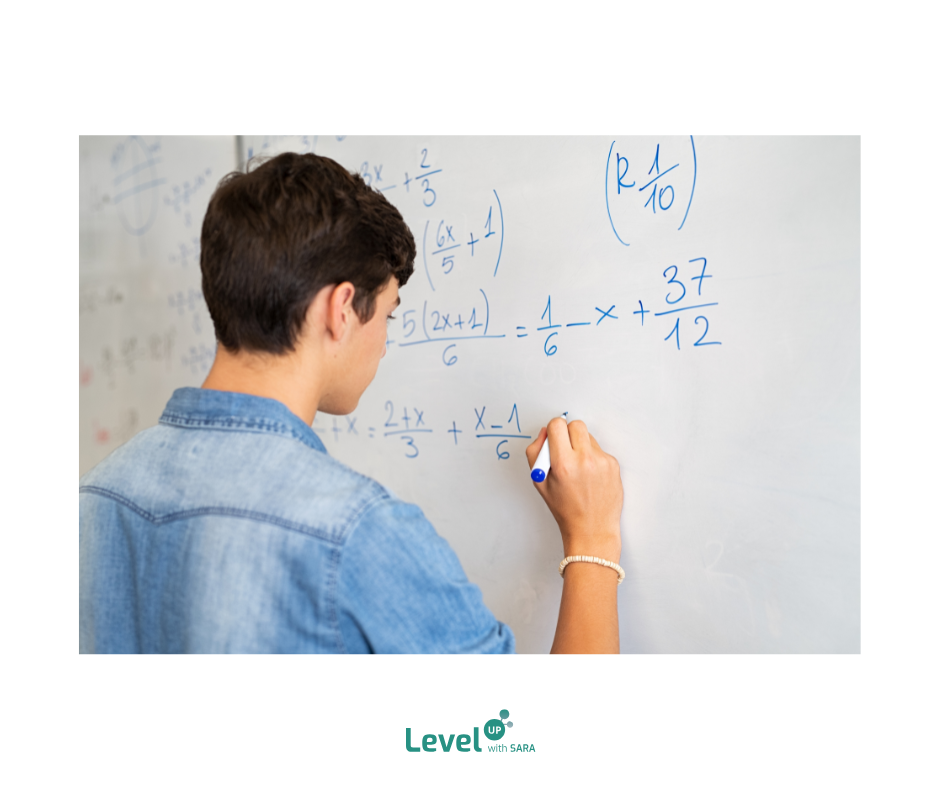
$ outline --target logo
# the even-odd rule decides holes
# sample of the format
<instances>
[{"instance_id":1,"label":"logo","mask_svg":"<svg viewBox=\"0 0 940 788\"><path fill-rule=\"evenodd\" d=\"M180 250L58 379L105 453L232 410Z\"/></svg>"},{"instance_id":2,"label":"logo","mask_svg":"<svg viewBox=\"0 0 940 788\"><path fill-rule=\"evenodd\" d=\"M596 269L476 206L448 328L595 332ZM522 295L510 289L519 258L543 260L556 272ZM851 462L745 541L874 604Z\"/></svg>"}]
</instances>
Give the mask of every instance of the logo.
<instances>
[{"instance_id":1,"label":"logo","mask_svg":"<svg viewBox=\"0 0 940 788\"><path fill-rule=\"evenodd\" d=\"M497 741L503 737L507 727L512 727L513 723L508 721L509 713L506 709L500 711L499 716L500 719L492 719L487 722L484 727L485 736L492 741Z\"/></svg>"},{"instance_id":2,"label":"logo","mask_svg":"<svg viewBox=\"0 0 940 788\"><path fill-rule=\"evenodd\" d=\"M472 727L472 738L470 733L426 734L420 737L420 746L418 746L418 738L412 739L412 729L406 726L406 751L411 752L485 752L480 745L479 727ZM497 718L490 719L482 726L485 737L492 742L498 742L506 735L507 729L513 727L513 722L509 721L509 711L503 708ZM535 752L535 746L531 744L512 744L507 747L503 742L486 746L486 752Z\"/></svg>"}]
</instances>

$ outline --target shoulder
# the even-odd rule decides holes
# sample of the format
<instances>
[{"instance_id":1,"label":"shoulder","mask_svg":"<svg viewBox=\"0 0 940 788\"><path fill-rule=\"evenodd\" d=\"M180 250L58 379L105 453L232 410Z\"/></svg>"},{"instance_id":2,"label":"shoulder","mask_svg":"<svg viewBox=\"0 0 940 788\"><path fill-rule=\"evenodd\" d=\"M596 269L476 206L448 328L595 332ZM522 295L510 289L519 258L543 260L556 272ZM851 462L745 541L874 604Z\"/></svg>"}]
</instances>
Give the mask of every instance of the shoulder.
<instances>
[{"instance_id":1,"label":"shoulder","mask_svg":"<svg viewBox=\"0 0 940 788\"><path fill-rule=\"evenodd\" d=\"M337 543L342 542L366 512L374 511L379 517L386 507L396 508L401 502L381 484L288 434L204 429L183 429L162 423L137 435L80 479L80 494L109 498L116 504L128 506L156 524L194 516L218 515L246 517L283 526Z\"/></svg>"}]
</instances>

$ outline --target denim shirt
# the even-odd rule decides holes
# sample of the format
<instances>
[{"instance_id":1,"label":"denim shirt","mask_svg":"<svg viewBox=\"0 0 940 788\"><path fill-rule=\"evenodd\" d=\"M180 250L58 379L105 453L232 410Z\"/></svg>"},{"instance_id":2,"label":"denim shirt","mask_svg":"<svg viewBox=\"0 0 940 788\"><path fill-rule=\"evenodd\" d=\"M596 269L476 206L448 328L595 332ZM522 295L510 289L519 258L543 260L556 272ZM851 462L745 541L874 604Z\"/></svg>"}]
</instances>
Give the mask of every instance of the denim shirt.
<instances>
[{"instance_id":1,"label":"denim shirt","mask_svg":"<svg viewBox=\"0 0 940 788\"><path fill-rule=\"evenodd\" d=\"M415 505L402 502L380 484L331 458L313 429L276 400L234 393L184 387L173 394L157 426L143 431L80 479L80 652L167 652L512 653L514 634L484 606L479 588L469 582L455 554Z\"/></svg>"}]
</instances>

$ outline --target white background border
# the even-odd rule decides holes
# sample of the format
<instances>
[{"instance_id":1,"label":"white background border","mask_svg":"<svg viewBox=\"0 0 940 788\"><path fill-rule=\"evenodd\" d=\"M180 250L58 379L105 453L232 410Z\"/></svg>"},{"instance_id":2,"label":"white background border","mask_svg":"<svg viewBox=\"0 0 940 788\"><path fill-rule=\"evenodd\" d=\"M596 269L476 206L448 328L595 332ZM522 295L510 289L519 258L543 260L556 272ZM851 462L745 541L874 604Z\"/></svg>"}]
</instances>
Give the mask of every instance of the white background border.
<instances>
[{"instance_id":1,"label":"white background border","mask_svg":"<svg viewBox=\"0 0 940 788\"><path fill-rule=\"evenodd\" d=\"M69 780L100 785L251 785L338 779L350 784L474 784L500 778L685 785L692 781L727 785L923 784L935 779L937 511L930 496L936 485L938 326L933 306L939 294L937 241L926 234L937 225L935 123L937 58L922 4L895 2L879 18L850 3L801 2L780 6L666 3L640 9L588 1L562 8L508 2L449 6L415 3L201 9L191 2L154 5L79 4L64 12L21 6L8 16L11 43L5 54L10 179L5 188L7 385L4 399L13 437L7 444L7 516L2 564L10 744L6 770L40 784ZM66 449L78 423L74 382L77 213L74 207L79 133L603 133L862 134L862 441L863 635L861 656L803 657L317 657L80 658L77 654L77 582L74 453ZM482 724L503 707L515 723L505 740L534 741L537 753L512 756L405 753L404 727L449 734Z\"/></svg>"}]
</instances>

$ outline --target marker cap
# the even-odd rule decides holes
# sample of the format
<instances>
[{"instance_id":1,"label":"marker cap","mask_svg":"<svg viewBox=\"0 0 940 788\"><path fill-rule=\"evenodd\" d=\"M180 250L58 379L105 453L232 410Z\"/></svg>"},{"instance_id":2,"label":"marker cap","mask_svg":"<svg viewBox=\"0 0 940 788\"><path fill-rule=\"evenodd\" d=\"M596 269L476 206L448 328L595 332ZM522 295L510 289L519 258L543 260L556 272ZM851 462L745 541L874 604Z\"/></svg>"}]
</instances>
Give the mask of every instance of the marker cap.
<instances>
[{"instance_id":1,"label":"marker cap","mask_svg":"<svg viewBox=\"0 0 940 788\"><path fill-rule=\"evenodd\" d=\"M531 472L531 477L533 481L539 483L544 481L546 477L545 471L539 468L534 468Z\"/></svg>"}]
</instances>

